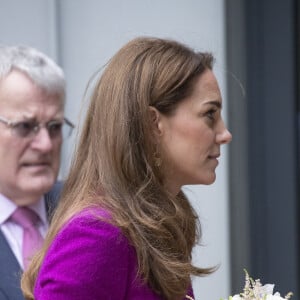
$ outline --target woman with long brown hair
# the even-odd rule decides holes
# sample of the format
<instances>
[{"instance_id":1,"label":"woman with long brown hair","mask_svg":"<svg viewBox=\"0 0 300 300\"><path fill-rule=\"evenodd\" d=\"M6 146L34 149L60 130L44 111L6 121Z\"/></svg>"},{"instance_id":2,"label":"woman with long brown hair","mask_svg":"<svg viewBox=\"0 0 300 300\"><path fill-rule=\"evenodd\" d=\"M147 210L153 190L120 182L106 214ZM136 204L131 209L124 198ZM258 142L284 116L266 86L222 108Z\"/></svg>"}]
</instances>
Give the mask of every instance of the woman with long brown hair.
<instances>
[{"instance_id":1,"label":"woman with long brown hair","mask_svg":"<svg viewBox=\"0 0 300 300\"><path fill-rule=\"evenodd\" d=\"M214 182L221 145L230 142L231 135L225 126L221 114L222 100L217 81L212 70L213 58L211 54L196 52L181 43L165 39L143 37L132 40L118 51L109 62L94 89L79 142L59 206L55 214L43 248L34 258L27 272L23 274L22 287L26 299L44 300L85 299L115 299L172 300L193 299L191 284L191 275L202 276L212 270L193 266L191 259L192 248L200 237L200 230L197 217L188 200L180 189L185 184L210 184Z\"/></svg>"}]
</instances>

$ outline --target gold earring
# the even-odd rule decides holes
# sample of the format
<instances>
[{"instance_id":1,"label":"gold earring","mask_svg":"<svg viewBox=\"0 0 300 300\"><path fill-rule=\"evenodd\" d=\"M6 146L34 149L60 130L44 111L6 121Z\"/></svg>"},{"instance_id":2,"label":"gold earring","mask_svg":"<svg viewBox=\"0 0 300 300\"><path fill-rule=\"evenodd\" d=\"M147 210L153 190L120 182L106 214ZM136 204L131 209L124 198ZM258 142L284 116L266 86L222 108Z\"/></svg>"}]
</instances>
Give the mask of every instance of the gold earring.
<instances>
[{"instance_id":1,"label":"gold earring","mask_svg":"<svg viewBox=\"0 0 300 300\"><path fill-rule=\"evenodd\" d=\"M159 168L160 167L162 163L162 159L160 155L160 154L157 149L156 150L153 156L154 156L154 162L155 166Z\"/></svg>"}]
</instances>

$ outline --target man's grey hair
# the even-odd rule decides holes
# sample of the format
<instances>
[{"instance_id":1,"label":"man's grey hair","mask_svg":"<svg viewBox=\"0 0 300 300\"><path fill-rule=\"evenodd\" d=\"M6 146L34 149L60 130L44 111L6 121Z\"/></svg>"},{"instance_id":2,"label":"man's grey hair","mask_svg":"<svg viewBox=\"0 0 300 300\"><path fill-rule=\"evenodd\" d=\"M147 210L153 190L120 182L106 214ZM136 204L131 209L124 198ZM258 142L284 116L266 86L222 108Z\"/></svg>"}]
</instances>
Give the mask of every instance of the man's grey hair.
<instances>
[{"instance_id":1,"label":"man's grey hair","mask_svg":"<svg viewBox=\"0 0 300 300\"><path fill-rule=\"evenodd\" d=\"M0 80L8 75L12 70L17 70L22 72L30 78L35 84L51 94L59 93L64 100L65 96L65 85L66 85L64 73L62 69L49 57L43 53L34 48L21 45L23 46L0 46Z\"/></svg>"}]
</instances>

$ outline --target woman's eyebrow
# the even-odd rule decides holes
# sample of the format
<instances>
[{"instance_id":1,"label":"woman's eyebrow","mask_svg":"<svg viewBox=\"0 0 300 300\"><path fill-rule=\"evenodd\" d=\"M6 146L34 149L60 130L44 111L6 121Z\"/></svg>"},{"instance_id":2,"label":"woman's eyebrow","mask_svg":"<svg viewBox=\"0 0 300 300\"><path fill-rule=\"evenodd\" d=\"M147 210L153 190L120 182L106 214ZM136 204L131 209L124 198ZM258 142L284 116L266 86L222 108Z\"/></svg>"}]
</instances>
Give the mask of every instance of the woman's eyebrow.
<instances>
[{"instance_id":1,"label":"woman's eyebrow","mask_svg":"<svg viewBox=\"0 0 300 300\"><path fill-rule=\"evenodd\" d=\"M202 104L207 105L213 105L220 109L222 109L222 105L221 101L216 100L213 100L205 102Z\"/></svg>"}]
</instances>

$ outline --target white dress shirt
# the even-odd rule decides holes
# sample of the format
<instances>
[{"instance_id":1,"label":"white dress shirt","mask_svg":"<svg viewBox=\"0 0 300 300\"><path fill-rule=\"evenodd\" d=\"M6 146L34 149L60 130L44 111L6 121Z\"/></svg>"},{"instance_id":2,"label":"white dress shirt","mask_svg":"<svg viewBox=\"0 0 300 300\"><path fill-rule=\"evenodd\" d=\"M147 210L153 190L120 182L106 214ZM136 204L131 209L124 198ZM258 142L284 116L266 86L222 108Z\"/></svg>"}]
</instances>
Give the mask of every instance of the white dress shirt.
<instances>
[{"instance_id":1,"label":"white dress shirt","mask_svg":"<svg viewBox=\"0 0 300 300\"><path fill-rule=\"evenodd\" d=\"M11 249L20 265L23 270L24 268L22 257L23 230L21 226L13 222L9 221L9 218L13 212L17 209L17 205L6 197L0 193L0 229L3 233ZM40 232L43 237L45 236L48 229L49 225L47 218L45 203L43 196L38 202L33 205L27 206L35 211L40 218L41 221L38 227Z\"/></svg>"}]
</instances>

